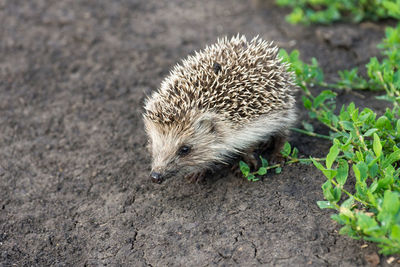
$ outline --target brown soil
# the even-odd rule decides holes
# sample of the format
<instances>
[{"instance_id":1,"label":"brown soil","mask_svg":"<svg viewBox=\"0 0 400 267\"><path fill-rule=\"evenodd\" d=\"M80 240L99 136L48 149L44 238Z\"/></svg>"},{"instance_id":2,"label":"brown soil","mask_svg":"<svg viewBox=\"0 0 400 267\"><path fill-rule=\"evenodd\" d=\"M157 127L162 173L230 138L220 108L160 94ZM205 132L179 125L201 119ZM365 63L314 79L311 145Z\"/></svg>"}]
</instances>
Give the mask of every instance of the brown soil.
<instances>
[{"instance_id":1,"label":"brown soil","mask_svg":"<svg viewBox=\"0 0 400 267\"><path fill-rule=\"evenodd\" d=\"M337 24L328 27L318 26L306 27L289 25L284 19L287 10L279 8L271 1L208 0L204 1L172 0L168 1L146 0L91 1L77 0L47 1L43 0L0 0L0 265L33 266L116 266L120 265L149 266L181 265L186 266L212 265L349 266L367 265L378 249L369 242L367 248L360 248L364 243L338 234L339 226L329 218L330 211L320 210L315 201L324 199L320 188L325 178L311 166L301 165L286 167L281 174L268 174L262 182L252 183L226 172L209 178L204 184L191 184L174 178L161 185L151 183L148 177L150 158L145 149L146 138L141 117L144 97L158 86L173 64L186 55L216 41L217 37L242 33L249 37L259 35L289 50L299 49L304 59L316 57L327 74L327 80L335 79L337 70L364 65L370 56L379 54L376 47L384 33L382 24L365 23L357 25ZM290 139L303 155L323 156L330 143L294 133ZM374 100L373 94L343 93L338 97L341 103L352 101L383 111L382 103ZM302 119L308 119L305 111L299 106ZM380 264L386 265L386 258L380 255ZM316 124L319 131L327 131Z\"/></svg>"}]
</instances>

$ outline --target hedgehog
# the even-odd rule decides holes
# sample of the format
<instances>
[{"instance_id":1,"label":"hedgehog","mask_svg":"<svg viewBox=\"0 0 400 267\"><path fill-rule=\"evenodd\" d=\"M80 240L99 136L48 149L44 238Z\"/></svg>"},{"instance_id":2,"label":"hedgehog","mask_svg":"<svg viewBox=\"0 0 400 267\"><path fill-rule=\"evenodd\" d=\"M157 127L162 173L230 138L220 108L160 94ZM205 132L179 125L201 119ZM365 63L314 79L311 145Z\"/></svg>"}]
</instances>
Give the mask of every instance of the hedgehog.
<instances>
[{"instance_id":1,"label":"hedgehog","mask_svg":"<svg viewBox=\"0 0 400 267\"><path fill-rule=\"evenodd\" d=\"M296 121L295 94L298 89L295 83L294 74L288 70L288 64L283 62L279 56L277 46L258 37L248 41L244 35L238 35L229 39L225 37L188 57L174 67L162 82L159 89L146 98L143 117L146 132L148 136L148 149L152 156L152 164L150 176L153 182L159 183L171 177L185 177L191 181L201 181L206 172L222 165L231 164L239 157L251 163L252 166L256 165L258 157L254 152L261 146L268 144L272 160L281 160L280 151L288 135L289 129Z\"/></svg>"}]
</instances>

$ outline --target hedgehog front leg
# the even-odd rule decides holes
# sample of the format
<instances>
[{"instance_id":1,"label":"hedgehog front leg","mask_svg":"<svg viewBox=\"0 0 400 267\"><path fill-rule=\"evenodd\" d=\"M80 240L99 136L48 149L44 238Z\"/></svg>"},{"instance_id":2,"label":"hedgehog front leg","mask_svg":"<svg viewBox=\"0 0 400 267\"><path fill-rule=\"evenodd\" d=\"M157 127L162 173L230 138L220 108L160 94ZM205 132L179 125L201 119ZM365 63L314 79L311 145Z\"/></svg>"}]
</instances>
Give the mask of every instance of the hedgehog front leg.
<instances>
[{"instance_id":1,"label":"hedgehog front leg","mask_svg":"<svg viewBox=\"0 0 400 267\"><path fill-rule=\"evenodd\" d=\"M256 149L252 148L250 149L249 149L242 155L241 160L243 160L250 168L253 171L257 170L261 165L261 161L259 157L259 153L257 153ZM243 177L243 175L240 169L239 162L239 161L235 163L232 166L231 170L233 174L237 177Z\"/></svg>"},{"instance_id":2,"label":"hedgehog front leg","mask_svg":"<svg viewBox=\"0 0 400 267\"><path fill-rule=\"evenodd\" d=\"M243 161L247 163L249 166L251 170L256 170L260 167L261 163L261 161L259 157L259 153L254 149L251 149L247 151L247 152L243 157Z\"/></svg>"},{"instance_id":3,"label":"hedgehog front leg","mask_svg":"<svg viewBox=\"0 0 400 267\"><path fill-rule=\"evenodd\" d=\"M281 165L285 162L285 158L282 156L281 151L287 139L287 135L285 134L278 134L276 135L271 137L270 144L271 153L270 162L272 164L281 164Z\"/></svg>"},{"instance_id":4,"label":"hedgehog front leg","mask_svg":"<svg viewBox=\"0 0 400 267\"><path fill-rule=\"evenodd\" d=\"M284 164L285 160L281 153L281 151L287 139L287 133L280 133L270 137L270 139L262 144L256 148L252 147L253 148L248 149L242 157L242 160L247 163L252 171L256 171L262 166L260 157L264 152L268 152L270 156L268 157L270 165L277 164ZM242 174L240 170L239 163L237 163L232 166L231 171L237 176L241 178Z\"/></svg>"},{"instance_id":5,"label":"hedgehog front leg","mask_svg":"<svg viewBox=\"0 0 400 267\"><path fill-rule=\"evenodd\" d=\"M269 155L268 159L271 165L274 164L282 164L285 160L281 153L281 151L287 139L287 135L284 133L280 133L270 137L268 141L259 144L255 147L248 149L246 153L242 156L242 160L247 163L252 171L257 171L261 166L262 168L262 163L260 157L265 153Z\"/></svg>"}]
</instances>

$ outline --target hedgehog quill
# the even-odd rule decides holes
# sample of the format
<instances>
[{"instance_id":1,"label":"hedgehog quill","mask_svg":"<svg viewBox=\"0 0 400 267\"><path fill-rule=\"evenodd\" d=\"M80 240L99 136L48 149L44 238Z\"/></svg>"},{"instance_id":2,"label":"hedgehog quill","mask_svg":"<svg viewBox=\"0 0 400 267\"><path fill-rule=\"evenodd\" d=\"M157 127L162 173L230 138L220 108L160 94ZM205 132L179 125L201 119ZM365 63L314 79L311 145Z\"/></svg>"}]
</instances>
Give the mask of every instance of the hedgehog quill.
<instances>
[{"instance_id":1,"label":"hedgehog quill","mask_svg":"<svg viewBox=\"0 0 400 267\"><path fill-rule=\"evenodd\" d=\"M163 81L160 88L146 99L144 117L145 129L149 139L148 147L152 157L152 168L150 176L153 182L160 183L169 177L185 177L192 181L201 180L206 171L220 164L229 164L239 156L250 162L257 162L254 152L261 144L268 144L272 147L271 158L279 158L281 148L289 133L289 129L296 119L295 94L298 89L294 81L294 74L288 71L288 67L278 56L278 48L271 43L256 37L249 41L243 36L238 35L230 39L226 38L220 39L216 43L188 57L174 67L170 73Z\"/></svg>"}]
</instances>

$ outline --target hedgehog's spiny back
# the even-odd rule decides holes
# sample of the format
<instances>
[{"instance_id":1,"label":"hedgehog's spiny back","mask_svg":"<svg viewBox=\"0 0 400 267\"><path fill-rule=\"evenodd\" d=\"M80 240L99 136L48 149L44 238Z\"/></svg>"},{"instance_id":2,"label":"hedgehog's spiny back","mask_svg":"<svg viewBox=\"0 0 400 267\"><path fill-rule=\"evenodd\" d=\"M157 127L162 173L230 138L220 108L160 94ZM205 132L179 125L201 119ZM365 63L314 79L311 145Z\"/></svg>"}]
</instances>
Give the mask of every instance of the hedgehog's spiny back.
<instances>
[{"instance_id":1,"label":"hedgehog's spiny back","mask_svg":"<svg viewBox=\"0 0 400 267\"><path fill-rule=\"evenodd\" d=\"M151 120L165 124L181 123L189 119L194 110L201 111L212 111L222 115L226 119L237 123L249 121L263 114L294 108L295 101L293 96L296 89L293 80L293 74L287 71L287 66L281 62L277 55L278 49L271 44L254 37L253 41L247 42L244 36L230 39L225 38L184 60L181 65L176 65L169 75L163 82L159 91L153 94L146 104L146 116Z\"/></svg>"}]
</instances>

